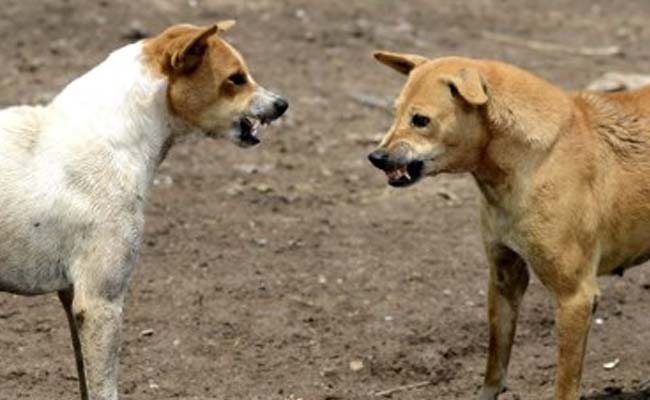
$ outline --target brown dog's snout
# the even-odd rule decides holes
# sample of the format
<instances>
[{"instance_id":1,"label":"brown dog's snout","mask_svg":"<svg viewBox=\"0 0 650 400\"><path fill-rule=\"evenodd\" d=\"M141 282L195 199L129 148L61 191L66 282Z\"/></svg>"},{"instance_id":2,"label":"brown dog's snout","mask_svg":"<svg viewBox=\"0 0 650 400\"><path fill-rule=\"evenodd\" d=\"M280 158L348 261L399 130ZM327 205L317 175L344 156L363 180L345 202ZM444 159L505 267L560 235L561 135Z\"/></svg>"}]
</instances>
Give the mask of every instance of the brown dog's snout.
<instances>
[{"instance_id":1,"label":"brown dog's snout","mask_svg":"<svg viewBox=\"0 0 650 400\"><path fill-rule=\"evenodd\" d=\"M388 169L390 165L390 158L388 152L382 149L378 149L368 154L368 158L372 165L379 169L384 170Z\"/></svg>"}]
</instances>

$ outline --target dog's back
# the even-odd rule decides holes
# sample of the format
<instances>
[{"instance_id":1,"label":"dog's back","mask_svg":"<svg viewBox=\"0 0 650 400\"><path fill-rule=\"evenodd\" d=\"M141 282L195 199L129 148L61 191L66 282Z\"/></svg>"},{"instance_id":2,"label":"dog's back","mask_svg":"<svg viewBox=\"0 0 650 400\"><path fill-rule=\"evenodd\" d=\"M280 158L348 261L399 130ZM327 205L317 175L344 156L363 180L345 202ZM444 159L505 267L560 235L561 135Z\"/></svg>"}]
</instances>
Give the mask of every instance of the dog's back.
<instances>
[{"instance_id":1,"label":"dog's back","mask_svg":"<svg viewBox=\"0 0 650 400\"><path fill-rule=\"evenodd\" d=\"M12 160L19 162L21 160L15 160L16 157L20 157L27 156L32 153L39 139L46 113L46 108L35 106L15 106L0 111L0 158L7 161Z\"/></svg>"}]
</instances>

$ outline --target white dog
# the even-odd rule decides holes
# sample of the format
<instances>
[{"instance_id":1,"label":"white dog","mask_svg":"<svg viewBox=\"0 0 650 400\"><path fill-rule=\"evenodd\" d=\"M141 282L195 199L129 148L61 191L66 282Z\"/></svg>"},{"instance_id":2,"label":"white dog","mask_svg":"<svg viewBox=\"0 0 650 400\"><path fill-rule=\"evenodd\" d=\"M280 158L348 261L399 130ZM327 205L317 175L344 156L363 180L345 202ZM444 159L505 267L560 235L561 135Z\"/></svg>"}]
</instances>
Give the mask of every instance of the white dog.
<instances>
[{"instance_id":1,"label":"white dog","mask_svg":"<svg viewBox=\"0 0 650 400\"><path fill-rule=\"evenodd\" d=\"M67 313L76 356L82 399L117 399L118 348L123 303L128 281L139 251L143 229L143 209L147 192L157 167L176 138L197 130L213 137L228 136L243 147L258 144L257 122L267 123L283 114L288 106L287 101L255 84L238 52L216 35L234 25L234 21L225 21L206 28L183 25L171 27L160 35L119 49L100 65L73 82L46 107L13 106L0 112L0 290L29 296L57 291Z\"/></svg>"}]
</instances>

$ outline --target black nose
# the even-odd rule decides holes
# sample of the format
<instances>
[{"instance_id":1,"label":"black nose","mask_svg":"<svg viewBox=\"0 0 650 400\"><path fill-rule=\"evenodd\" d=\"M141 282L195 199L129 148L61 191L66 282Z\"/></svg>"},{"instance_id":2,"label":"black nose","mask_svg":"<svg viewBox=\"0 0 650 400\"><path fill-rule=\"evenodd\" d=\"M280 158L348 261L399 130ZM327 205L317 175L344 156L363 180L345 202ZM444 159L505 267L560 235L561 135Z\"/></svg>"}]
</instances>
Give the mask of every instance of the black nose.
<instances>
[{"instance_id":1,"label":"black nose","mask_svg":"<svg viewBox=\"0 0 650 400\"><path fill-rule=\"evenodd\" d=\"M377 168L384 170L388 167L389 163L389 154L385 151L380 149L376 150L369 154L368 158L371 163Z\"/></svg>"},{"instance_id":2,"label":"black nose","mask_svg":"<svg viewBox=\"0 0 650 400\"><path fill-rule=\"evenodd\" d=\"M278 97L274 102L274 107L276 112L276 116L279 117L283 115L285 113L289 106L288 102L283 98L282 97Z\"/></svg>"}]
</instances>

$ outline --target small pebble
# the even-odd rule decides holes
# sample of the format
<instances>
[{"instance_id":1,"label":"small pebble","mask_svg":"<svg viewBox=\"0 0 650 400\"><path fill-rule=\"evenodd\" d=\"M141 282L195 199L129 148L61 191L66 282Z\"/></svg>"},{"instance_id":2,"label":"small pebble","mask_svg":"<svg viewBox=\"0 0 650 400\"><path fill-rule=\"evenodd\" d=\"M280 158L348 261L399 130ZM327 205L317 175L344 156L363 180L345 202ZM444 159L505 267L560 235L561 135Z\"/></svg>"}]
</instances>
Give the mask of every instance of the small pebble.
<instances>
[{"instance_id":1,"label":"small pebble","mask_svg":"<svg viewBox=\"0 0 650 400\"><path fill-rule=\"evenodd\" d=\"M154 332L154 330L152 329L146 329L140 332L140 336L144 337L148 337L153 336Z\"/></svg>"},{"instance_id":2,"label":"small pebble","mask_svg":"<svg viewBox=\"0 0 650 400\"><path fill-rule=\"evenodd\" d=\"M364 364L363 361L359 360L354 360L350 362L349 366L352 371L357 372L363 369L364 368Z\"/></svg>"},{"instance_id":3,"label":"small pebble","mask_svg":"<svg viewBox=\"0 0 650 400\"><path fill-rule=\"evenodd\" d=\"M603 364L603 368L607 370L611 370L615 368L619 365L621 359L617 358L616 359L610 362L606 363Z\"/></svg>"}]
</instances>

